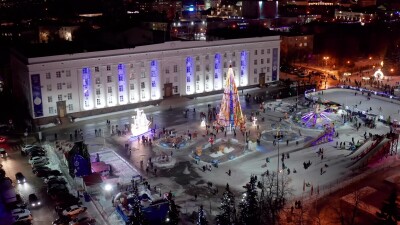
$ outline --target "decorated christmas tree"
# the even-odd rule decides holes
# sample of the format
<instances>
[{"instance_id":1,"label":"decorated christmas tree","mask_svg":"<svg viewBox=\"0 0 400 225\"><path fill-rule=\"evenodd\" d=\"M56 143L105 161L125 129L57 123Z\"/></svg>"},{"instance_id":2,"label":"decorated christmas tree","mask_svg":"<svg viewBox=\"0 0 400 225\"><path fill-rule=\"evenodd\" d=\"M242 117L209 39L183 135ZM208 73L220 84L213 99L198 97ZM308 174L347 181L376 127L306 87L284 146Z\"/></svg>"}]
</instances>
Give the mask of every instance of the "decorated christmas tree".
<instances>
[{"instance_id":1,"label":"decorated christmas tree","mask_svg":"<svg viewBox=\"0 0 400 225\"><path fill-rule=\"evenodd\" d=\"M208 225L208 222L205 216L205 212L204 211L203 206L202 204L199 208L198 214L197 225Z\"/></svg>"},{"instance_id":2,"label":"decorated christmas tree","mask_svg":"<svg viewBox=\"0 0 400 225\"><path fill-rule=\"evenodd\" d=\"M220 214L216 216L217 225L231 225L235 224L236 220L235 198L233 194L230 190L229 186L227 183L225 190L221 199L222 200L221 205L219 208L220 212Z\"/></svg>"},{"instance_id":3,"label":"decorated christmas tree","mask_svg":"<svg viewBox=\"0 0 400 225\"><path fill-rule=\"evenodd\" d=\"M142 211L142 208L141 203L139 197L138 189L136 185L134 185L133 188L132 195L133 201L132 210L132 214L130 218L131 223L129 224L132 225L144 225L148 224L146 220Z\"/></svg>"},{"instance_id":4,"label":"decorated christmas tree","mask_svg":"<svg viewBox=\"0 0 400 225\"><path fill-rule=\"evenodd\" d=\"M167 198L169 205L169 209L167 214L167 218L165 220L165 224L177 225L179 222L179 206L177 206L172 198L172 194L173 193L169 192Z\"/></svg>"},{"instance_id":5,"label":"decorated christmas tree","mask_svg":"<svg viewBox=\"0 0 400 225\"><path fill-rule=\"evenodd\" d=\"M258 192L257 194L256 184L257 180L255 176L251 176L250 181L246 186L246 191L243 195L243 199L242 200L239 204L240 216L239 214L240 220L239 224L248 225L255 225L260 224L259 219L259 213Z\"/></svg>"},{"instance_id":6,"label":"decorated christmas tree","mask_svg":"<svg viewBox=\"0 0 400 225\"><path fill-rule=\"evenodd\" d=\"M237 87L235 81L233 69L230 67L227 74L224 91L220 109L216 123L221 126L228 127L238 127L242 129L244 128L245 120L242 111L240 103L239 98Z\"/></svg>"}]
</instances>

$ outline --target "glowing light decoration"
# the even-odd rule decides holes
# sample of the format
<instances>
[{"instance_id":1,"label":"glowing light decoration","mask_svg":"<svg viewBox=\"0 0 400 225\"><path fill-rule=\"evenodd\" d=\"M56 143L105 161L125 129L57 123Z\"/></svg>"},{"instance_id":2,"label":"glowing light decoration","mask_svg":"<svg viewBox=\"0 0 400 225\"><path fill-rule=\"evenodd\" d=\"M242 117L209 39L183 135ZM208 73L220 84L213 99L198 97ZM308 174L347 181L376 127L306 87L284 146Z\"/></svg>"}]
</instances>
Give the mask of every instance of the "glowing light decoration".
<instances>
[{"instance_id":1,"label":"glowing light decoration","mask_svg":"<svg viewBox=\"0 0 400 225\"><path fill-rule=\"evenodd\" d=\"M191 57L187 57L186 60L186 93L188 94L192 94L194 93L194 89L193 74L193 58Z\"/></svg>"},{"instance_id":2,"label":"glowing light decoration","mask_svg":"<svg viewBox=\"0 0 400 225\"><path fill-rule=\"evenodd\" d=\"M132 116L133 122L132 120L131 129L131 135L134 136L138 136L145 133L149 131L149 127L151 123L147 118L146 114L140 109L136 109L136 116Z\"/></svg>"},{"instance_id":3,"label":"glowing light decoration","mask_svg":"<svg viewBox=\"0 0 400 225\"><path fill-rule=\"evenodd\" d=\"M160 98L159 76L158 63L156 60L152 60L150 64L151 83L151 98L152 100L156 100Z\"/></svg>"},{"instance_id":4,"label":"glowing light decoration","mask_svg":"<svg viewBox=\"0 0 400 225\"><path fill-rule=\"evenodd\" d=\"M200 126L202 127L206 127L206 123L204 118L203 118L201 123Z\"/></svg>"},{"instance_id":5,"label":"glowing light decoration","mask_svg":"<svg viewBox=\"0 0 400 225\"><path fill-rule=\"evenodd\" d=\"M88 68L83 68L82 71L82 84L83 90L82 88L83 94L83 109L85 110L89 110L93 108L93 98L92 94L91 77L90 69Z\"/></svg>"},{"instance_id":6,"label":"glowing light decoration","mask_svg":"<svg viewBox=\"0 0 400 225\"><path fill-rule=\"evenodd\" d=\"M230 128L239 126L243 131L245 124L245 119L243 115L240 103L239 98L237 87L235 82L233 69L230 67L228 71L224 91L219 114L216 123L221 126L230 127Z\"/></svg>"},{"instance_id":7,"label":"glowing light decoration","mask_svg":"<svg viewBox=\"0 0 400 225\"><path fill-rule=\"evenodd\" d=\"M214 89L217 90L221 89L221 78L222 80L221 73L222 75L221 66L221 54L217 53L214 58Z\"/></svg>"},{"instance_id":8,"label":"glowing light decoration","mask_svg":"<svg viewBox=\"0 0 400 225\"><path fill-rule=\"evenodd\" d=\"M240 69L240 76L239 78L240 82L240 86L246 86L248 83L248 76L247 72L248 70L247 65L248 53L246 51L242 51L241 54L241 59L240 64L241 62Z\"/></svg>"},{"instance_id":9,"label":"glowing light decoration","mask_svg":"<svg viewBox=\"0 0 400 225\"><path fill-rule=\"evenodd\" d=\"M118 64L118 101L120 105L127 104L128 101L127 96L125 72L125 65L121 64Z\"/></svg>"},{"instance_id":10,"label":"glowing light decoration","mask_svg":"<svg viewBox=\"0 0 400 225\"><path fill-rule=\"evenodd\" d=\"M330 117L334 115L331 115L330 109L326 109L322 107L320 106L322 105L316 105L314 111L311 111L307 113L301 117L302 121L303 124L307 127L322 127L328 124L331 124L333 121Z\"/></svg>"},{"instance_id":11,"label":"glowing light decoration","mask_svg":"<svg viewBox=\"0 0 400 225\"><path fill-rule=\"evenodd\" d=\"M382 69L377 69L379 70L375 71L374 75L373 75L375 78L380 80L384 79L384 75L382 71L380 70ZM383 62L382 63L383 65Z\"/></svg>"}]
</instances>

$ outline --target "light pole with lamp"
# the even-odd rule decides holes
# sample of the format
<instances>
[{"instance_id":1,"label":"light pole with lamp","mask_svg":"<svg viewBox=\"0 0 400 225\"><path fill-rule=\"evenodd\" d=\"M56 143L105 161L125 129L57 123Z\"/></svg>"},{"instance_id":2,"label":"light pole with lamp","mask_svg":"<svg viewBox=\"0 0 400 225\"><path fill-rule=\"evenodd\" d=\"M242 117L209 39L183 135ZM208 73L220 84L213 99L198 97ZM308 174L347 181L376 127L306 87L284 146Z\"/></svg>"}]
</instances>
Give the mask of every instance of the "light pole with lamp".
<instances>
[{"instance_id":1,"label":"light pole with lamp","mask_svg":"<svg viewBox=\"0 0 400 225\"><path fill-rule=\"evenodd\" d=\"M276 135L274 135L274 140L278 141L277 142L277 149L278 151L277 162L278 160L277 165L277 192L276 194L278 198L279 188L279 172L280 174L279 165L280 149L279 143L282 137L281 130L280 132L280 127L279 125Z\"/></svg>"}]
</instances>

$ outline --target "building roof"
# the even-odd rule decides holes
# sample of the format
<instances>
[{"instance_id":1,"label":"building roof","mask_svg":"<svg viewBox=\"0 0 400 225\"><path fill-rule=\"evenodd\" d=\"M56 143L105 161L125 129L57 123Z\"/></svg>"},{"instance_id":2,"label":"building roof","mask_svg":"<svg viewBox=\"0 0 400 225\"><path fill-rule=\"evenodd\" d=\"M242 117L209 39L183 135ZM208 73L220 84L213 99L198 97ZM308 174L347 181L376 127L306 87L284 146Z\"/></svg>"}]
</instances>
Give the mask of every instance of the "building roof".
<instances>
[{"instance_id":1,"label":"building roof","mask_svg":"<svg viewBox=\"0 0 400 225\"><path fill-rule=\"evenodd\" d=\"M56 62L68 60L77 60L93 58L108 57L125 55L136 54L145 54L153 52L158 52L176 50L180 50L198 48L209 48L221 46L238 45L245 43L253 43L269 41L280 41L280 36L267 36L263 37L258 37L238 39L221 40L213 41L175 41L149 45L139 46L132 48L119 49L88 52L84 52L74 53L72 49L70 49L70 53L58 54L50 54L47 56L37 57L24 54L24 52L20 52L17 50L16 54L20 53L19 54L27 59L28 64L35 64ZM64 49L68 51L68 47L64 45ZM50 49L56 51L56 49Z\"/></svg>"}]
</instances>

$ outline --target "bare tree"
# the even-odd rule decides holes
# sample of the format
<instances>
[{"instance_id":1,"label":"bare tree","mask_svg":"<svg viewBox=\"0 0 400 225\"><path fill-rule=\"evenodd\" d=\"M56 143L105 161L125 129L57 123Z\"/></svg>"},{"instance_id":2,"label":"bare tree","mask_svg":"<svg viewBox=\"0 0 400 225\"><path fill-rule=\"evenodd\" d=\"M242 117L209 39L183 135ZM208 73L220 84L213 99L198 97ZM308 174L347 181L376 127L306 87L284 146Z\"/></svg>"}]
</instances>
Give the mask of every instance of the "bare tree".
<instances>
[{"instance_id":1,"label":"bare tree","mask_svg":"<svg viewBox=\"0 0 400 225\"><path fill-rule=\"evenodd\" d=\"M292 194L293 190L289 186L290 181L291 181L289 177L283 173L278 174L274 172L269 174L262 174L261 180L258 184L258 186L261 190L260 198L259 202L260 206L260 218L261 224L269 224L273 225L278 223L279 218L279 214L283 208L286 202L288 197Z\"/></svg>"}]
</instances>

